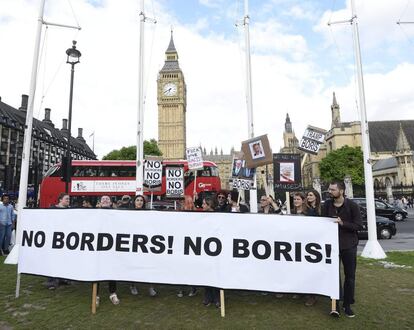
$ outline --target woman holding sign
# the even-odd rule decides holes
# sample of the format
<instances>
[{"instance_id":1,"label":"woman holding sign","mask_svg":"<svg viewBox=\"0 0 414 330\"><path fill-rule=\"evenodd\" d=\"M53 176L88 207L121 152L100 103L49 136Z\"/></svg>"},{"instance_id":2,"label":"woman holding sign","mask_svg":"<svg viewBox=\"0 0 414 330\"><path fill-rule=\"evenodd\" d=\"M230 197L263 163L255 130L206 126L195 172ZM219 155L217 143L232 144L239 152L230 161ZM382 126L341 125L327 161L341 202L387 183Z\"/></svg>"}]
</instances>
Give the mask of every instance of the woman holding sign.
<instances>
[{"instance_id":1,"label":"woman holding sign","mask_svg":"<svg viewBox=\"0 0 414 330\"><path fill-rule=\"evenodd\" d=\"M203 304L207 307L213 304L218 308L220 308L220 291L218 288L212 287L205 287L205 293L204 297ZM215 206L214 204L214 200L213 200L209 198L204 198L202 203L202 207L204 212L214 212Z\"/></svg>"},{"instance_id":2,"label":"woman holding sign","mask_svg":"<svg viewBox=\"0 0 414 330\"><path fill-rule=\"evenodd\" d=\"M142 195L137 195L134 200L134 208L137 210L142 210L146 209L146 201L144 196ZM138 295L138 290L135 284L131 284L130 287L130 291L132 295ZM157 292L154 288L152 284L149 288L149 294L151 297L155 297L158 293Z\"/></svg>"}]
</instances>

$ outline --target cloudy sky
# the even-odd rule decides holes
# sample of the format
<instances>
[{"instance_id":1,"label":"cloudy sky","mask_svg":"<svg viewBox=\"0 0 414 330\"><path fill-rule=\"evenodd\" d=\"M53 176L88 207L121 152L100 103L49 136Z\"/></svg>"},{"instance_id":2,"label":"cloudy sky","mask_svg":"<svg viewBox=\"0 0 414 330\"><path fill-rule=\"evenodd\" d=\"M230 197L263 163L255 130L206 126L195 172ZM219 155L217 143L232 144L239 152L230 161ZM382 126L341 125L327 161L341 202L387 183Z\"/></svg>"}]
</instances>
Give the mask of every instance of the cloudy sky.
<instances>
[{"instance_id":1,"label":"cloudy sky","mask_svg":"<svg viewBox=\"0 0 414 330\"><path fill-rule=\"evenodd\" d=\"M281 147L286 112L290 115L296 135L300 136L308 124L328 129L331 121L330 110L332 91L336 93L343 121L359 120L351 26L347 24L328 27L328 21L345 20L351 18L350 1L338 0L250 0L254 135L268 134L274 152ZM87 137L95 131L95 150L100 158L114 148L135 144L138 82L139 0L46 0L44 21L81 26L81 31L50 26L43 29L41 58L35 103L34 116L43 119L45 106L52 109L51 119L59 128L68 111L70 67L66 62L65 52L75 38L82 53L81 63L76 66L73 111L73 135L78 127L83 127L85 137L91 146L92 140ZM145 139L158 138L156 86L157 73L162 68L172 26L180 64L187 82L187 146L196 146L201 144L209 150L216 147L228 153L231 147L239 148L241 141L247 138L247 116L245 90L244 39L243 28L235 24L243 18L243 0L145 0L145 12L148 17L157 19L157 23L146 22L145 93L146 98L144 132ZM414 0L356 0L359 24L368 116L369 120L413 119L414 99L414 24L396 25L397 21L414 21ZM40 0L0 0L0 95L4 103L19 108L22 93L28 95L38 10Z\"/></svg>"}]
</instances>

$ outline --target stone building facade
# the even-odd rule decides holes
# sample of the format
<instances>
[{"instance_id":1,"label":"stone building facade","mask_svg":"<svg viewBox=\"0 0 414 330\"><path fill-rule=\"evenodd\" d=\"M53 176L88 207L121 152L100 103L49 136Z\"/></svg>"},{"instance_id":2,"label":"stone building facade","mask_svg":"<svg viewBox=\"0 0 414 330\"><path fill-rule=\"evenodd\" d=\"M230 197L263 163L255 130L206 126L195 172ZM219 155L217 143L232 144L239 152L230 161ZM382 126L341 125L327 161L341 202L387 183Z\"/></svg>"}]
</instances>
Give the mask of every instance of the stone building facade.
<instances>
[{"instance_id":1,"label":"stone building facade","mask_svg":"<svg viewBox=\"0 0 414 330\"><path fill-rule=\"evenodd\" d=\"M18 110L0 100L0 190L4 192L16 193L18 189L23 148L24 131L28 99L28 95L22 95L22 102ZM61 161L66 152L67 144L67 136L68 132L67 119L63 119L63 124L61 129L55 127L51 119L51 109L45 108L45 118L41 121L33 118L33 128L29 172L29 185L33 186L35 190L40 182L42 177L51 166ZM71 137L71 151L72 159L96 159L94 152L90 149L82 135L82 128L78 128L78 137Z\"/></svg>"}]
</instances>

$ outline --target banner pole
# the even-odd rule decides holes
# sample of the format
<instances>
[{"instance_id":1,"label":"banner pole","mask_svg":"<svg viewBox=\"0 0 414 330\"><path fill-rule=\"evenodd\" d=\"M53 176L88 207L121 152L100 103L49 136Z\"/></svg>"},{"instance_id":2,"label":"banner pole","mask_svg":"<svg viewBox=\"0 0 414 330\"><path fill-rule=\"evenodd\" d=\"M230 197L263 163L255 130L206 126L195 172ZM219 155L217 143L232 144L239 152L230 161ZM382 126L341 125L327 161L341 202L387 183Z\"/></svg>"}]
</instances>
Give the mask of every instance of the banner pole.
<instances>
[{"instance_id":1,"label":"banner pole","mask_svg":"<svg viewBox=\"0 0 414 330\"><path fill-rule=\"evenodd\" d=\"M92 285L92 313L93 315L96 314L96 310L97 304L96 306L97 292L97 284L95 281Z\"/></svg>"},{"instance_id":2,"label":"banner pole","mask_svg":"<svg viewBox=\"0 0 414 330\"><path fill-rule=\"evenodd\" d=\"M287 214L290 215L291 213L290 197L290 195L288 191L286 191L285 194L286 198Z\"/></svg>"},{"instance_id":3,"label":"banner pole","mask_svg":"<svg viewBox=\"0 0 414 330\"><path fill-rule=\"evenodd\" d=\"M196 196L196 190L197 174L198 170L195 170L194 182L193 195L193 202L195 202Z\"/></svg>"},{"instance_id":4,"label":"banner pole","mask_svg":"<svg viewBox=\"0 0 414 330\"><path fill-rule=\"evenodd\" d=\"M224 291L222 288L220 291L220 305L221 313L221 317L225 317L225 306Z\"/></svg>"},{"instance_id":5,"label":"banner pole","mask_svg":"<svg viewBox=\"0 0 414 330\"><path fill-rule=\"evenodd\" d=\"M151 190L151 194L150 207L151 211L153 208L153 190Z\"/></svg>"}]
</instances>

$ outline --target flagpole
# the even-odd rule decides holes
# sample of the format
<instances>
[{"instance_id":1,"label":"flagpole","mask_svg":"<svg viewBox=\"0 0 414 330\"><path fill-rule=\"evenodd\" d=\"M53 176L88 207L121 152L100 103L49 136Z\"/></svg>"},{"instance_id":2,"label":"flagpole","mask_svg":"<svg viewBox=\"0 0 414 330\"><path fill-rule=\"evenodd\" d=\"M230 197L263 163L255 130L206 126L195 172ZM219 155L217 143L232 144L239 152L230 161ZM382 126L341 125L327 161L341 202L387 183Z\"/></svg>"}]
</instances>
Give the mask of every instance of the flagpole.
<instances>
[{"instance_id":1,"label":"flagpole","mask_svg":"<svg viewBox=\"0 0 414 330\"><path fill-rule=\"evenodd\" d=\"M352 16L351 23L353 28L354 42L354 48L356 60L358 81L359 99L361 122L361 133L363 150L364 170L366 197L367 220L368 224L368 240L361 254L361 256L368 258L381 259L386 258L386 254L379 243L377 238L376 225L376 219L374 199L374 194L372 168L370 157L370 147L369 130L366 109L365 95L363 77L361 54L358 28L358 24L354 0L351 0Z\"/></svg>"},{"instance_id":2,"label":"flagpole","mask_svg":"<svg viewBox=\"0 0 414 330\"><path fill-rule=\"evenodd\" d=\"M28 107L26 115L24 138L20 176L19 189L18 216L21 217L23 209L26 205L27 201L27 194L28 176L30 156L31 152L30 150L32 137L33 115L34 102L36 87L41 38L45 0L41 0L39 8L34 51L30 84L30 88L28 100ZM11 252L10 260L18 257L18 252L22 234L22 230L21 225L17 224L16 231L16 243ZM17 275L15 297L18 298L20 293L20 284L21 276L18 269L17 271Z\"/></svg>"},{"instance_id":3,"label":"flagpole","mask_svg":"<svg viewBox=\"0 0 414 330\"><path fill-rule=\"evenodd\" d=\"M144 31L145 23L144 4L144 0L140 0L140 11L139 15L140 19L139 30L139 53L138 60L139 58L138 81L138 114L137 133L136 156L136 195L143 194L143 136L144 104L143 90L144 76Z\"/></svg>"},{"instance_id":4,"label":"flagpole","mask_svg":"<svg viewBox=\"0 0 414 330\"><path fill-rule=\"evenodd\" d=\"M248 12L248 0L245 0L244 5L244 9L245 13L244 17L243 22L245 33L245 51L246 73L246 97L248 120L248 139L253 138L254 136L253 110L252 95L252 89L251 66L250 41L249 27L250 19ZM250 190L250 213L257 213L257 191L256 176L256 171L253 178L254 182L254 188Z\"/></svg>"}]
</instances>

